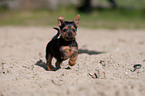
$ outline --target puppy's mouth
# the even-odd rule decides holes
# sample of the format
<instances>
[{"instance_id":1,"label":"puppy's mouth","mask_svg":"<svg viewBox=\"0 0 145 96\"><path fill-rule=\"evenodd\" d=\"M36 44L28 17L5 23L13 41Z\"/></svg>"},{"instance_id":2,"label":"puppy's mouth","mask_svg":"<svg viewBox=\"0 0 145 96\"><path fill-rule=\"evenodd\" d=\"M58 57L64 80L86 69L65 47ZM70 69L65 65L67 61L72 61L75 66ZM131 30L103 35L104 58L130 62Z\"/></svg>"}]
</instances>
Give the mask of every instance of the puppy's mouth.
<instances>
[{"instance_id":1,"label":"puppy's mouth","mask_svg":"<svg viewBox=\"0 0 145 96\"><path fill-rule=\"evenodd\" d=\"M67 41L71 41L74 40L74 37L70 36L66 36L64 39Z\"/></svg>"}]
</instances>

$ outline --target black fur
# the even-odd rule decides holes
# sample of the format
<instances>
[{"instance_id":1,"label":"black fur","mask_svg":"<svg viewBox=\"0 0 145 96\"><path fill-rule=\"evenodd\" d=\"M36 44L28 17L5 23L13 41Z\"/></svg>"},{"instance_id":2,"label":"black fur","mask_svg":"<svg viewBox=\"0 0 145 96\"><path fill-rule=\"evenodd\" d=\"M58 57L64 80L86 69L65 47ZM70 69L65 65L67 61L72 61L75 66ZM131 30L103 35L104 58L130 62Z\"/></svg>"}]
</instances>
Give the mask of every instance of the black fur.
<instances>
[{"instance_id":1,"label":"black fur","mask_svg":"<svg viewBox=\"0 0 145 96\"><path fill-rule=\"evenodd\" d=\"M55 64L57 70L58 68L59 70L61 62L67 59L71 59L69 61L69 65L71 66L75 65L76 60L78 55L78 45L75 39L76 34L78 25L79 24L80 16L81 15L77 15L75 19L73 20L75 21L64 21L64 18L60 16L58 19L59 27L59 28L54 27L54 29L58 30L57 31L57 34L53 37L51 41L49 42L48 43L46 47L46 57L45 55L46 59L48 68L48 70L54 70L52 65L51 64L52 59L53 57L57 60Z\"/></svg>"},{"instance_id":2,"label":"black fur","mask_svg":"<svg viewBox=\"0 0 145 96\"><path fill-rule=\"evenodd\" d=\"M46 60L48 58L48 54L50 54L54 57L59 61L63 61L65 60L60 58L64 57L63 54L64 53L59 50L61 46L68 46L73 47L77 47L78 50L78 45L76 41L77 40L70 41L66 41L61 37L58 39L54 39L50 41L47 45L46 50Z\"/></svg>"}]
</instances>

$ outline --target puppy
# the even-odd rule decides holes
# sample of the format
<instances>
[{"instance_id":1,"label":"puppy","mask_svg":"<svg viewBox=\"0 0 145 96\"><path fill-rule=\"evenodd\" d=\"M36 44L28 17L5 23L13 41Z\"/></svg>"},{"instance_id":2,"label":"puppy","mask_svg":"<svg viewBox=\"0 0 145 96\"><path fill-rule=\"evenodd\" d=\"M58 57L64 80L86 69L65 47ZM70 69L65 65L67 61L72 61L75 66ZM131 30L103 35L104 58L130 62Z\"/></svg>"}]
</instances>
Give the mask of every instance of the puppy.
<instances>
[{"instance_id":1,"label":"puppy","mask_svg":"<svg viewBox=\"0 0 145 96\"><path fill-rule=\"evenodd\" d=\"M61 69L60 65L63 61L69 59L69 64L70 66L74 66L76 62L78 55L78 45L75 38L77 33L77 29L79 25L80 19L80 15L77 15L73 21L65 21L63 17L62 16L58 17L58 24L59 28L55 28L58 32L47 45L46 48L46 58L48 70L51 71L58 70L60 67ZM51 63L53 56L56 60L55 66L56 68L55 70L51 64Z\"/></svg>"}]
</instances>

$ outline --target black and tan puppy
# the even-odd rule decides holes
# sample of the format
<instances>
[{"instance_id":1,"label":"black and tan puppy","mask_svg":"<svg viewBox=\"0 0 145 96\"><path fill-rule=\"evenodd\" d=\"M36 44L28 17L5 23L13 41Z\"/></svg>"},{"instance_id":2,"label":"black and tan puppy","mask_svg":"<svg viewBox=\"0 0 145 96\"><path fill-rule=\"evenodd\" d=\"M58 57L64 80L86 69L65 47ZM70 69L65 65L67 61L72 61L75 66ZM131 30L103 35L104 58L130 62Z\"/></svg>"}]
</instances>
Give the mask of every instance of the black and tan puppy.
<instances>
[{"instance_id":1,"label":"black and tan puppy","mask_svg":"<svg viewBox=\"0 0 145 96\"><path fill-rule=\"evenodd\" d=\"M52 71L55 70L51 64L51 63L53 56L57 60L55 64L56 68L56 70L60 68L60 65L64 60L69 59L69 65L71 66L75 65L77 59L78 53L78 45L75 39L77 31L77 28L79 24L80 19L80 15L77 15L73 21L65 21L63 17L61 15L58 19L58 22L59 28L53 28L58 30L58 32L53 38L47 45L46 50L46 58L47 62L48 70ZM57 37L60 36L59 38Z\"/></svg>"}]
</instances>

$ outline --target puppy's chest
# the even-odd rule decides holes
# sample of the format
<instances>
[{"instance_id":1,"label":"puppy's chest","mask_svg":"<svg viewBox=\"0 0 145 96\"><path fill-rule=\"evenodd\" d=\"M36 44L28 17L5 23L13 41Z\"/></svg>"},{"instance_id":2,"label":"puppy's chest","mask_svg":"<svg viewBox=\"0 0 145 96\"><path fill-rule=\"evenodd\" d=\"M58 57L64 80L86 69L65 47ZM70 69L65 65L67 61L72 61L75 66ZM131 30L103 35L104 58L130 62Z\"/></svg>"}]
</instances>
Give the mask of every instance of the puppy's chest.
<instances>
[{"instance_id":1,"label":"puppy's chest","mask_svg":"<svg viewBox=\"0 0 145 96\"><path fill-rule=\"evenodd\" d=\"M67 59L71 57L77 53L78 53L78 51L77 47L63 46L61 46L60 49L61 55L61 59Z\"/></svg>"}]
</instances>

